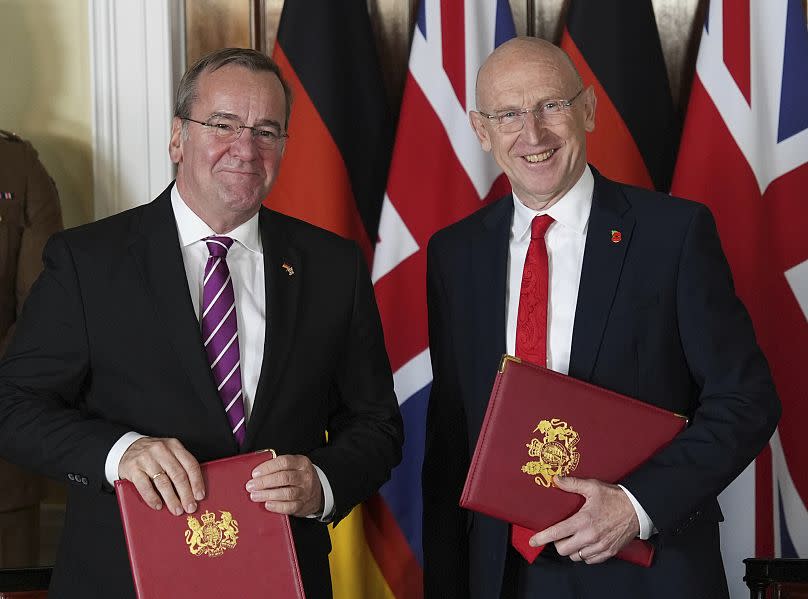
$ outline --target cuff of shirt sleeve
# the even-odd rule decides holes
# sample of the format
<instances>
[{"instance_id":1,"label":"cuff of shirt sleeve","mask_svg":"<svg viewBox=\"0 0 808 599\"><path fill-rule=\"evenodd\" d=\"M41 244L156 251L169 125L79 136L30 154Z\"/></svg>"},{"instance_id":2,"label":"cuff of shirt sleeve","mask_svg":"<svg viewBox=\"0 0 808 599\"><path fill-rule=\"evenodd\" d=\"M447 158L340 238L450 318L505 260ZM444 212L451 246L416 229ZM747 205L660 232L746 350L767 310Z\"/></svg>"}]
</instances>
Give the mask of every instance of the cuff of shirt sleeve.
<instances>
[{"instance_id":1,"label":"cuff of shirt sleeve","mask_svg":"<svg viewBox=\"0 0 808 599\"><path fill-rule=\"evenodd\" d=\"M639 522L640 531L638 537L643 540L649 539L649 538L658 531L647 513L629 490L622 485L617 485L623 490L633 506Z\"/></svg>"},{"instance_id":2,"label":"cuff of shirt sleeve","mask_svg":"<svg viewBox=\"0 0 808 599\"><path fill-rule=\"evenodd\" d=\"M139 439L146 436L130 431L122 436L112 447L109 452L105 462L105 477L110 486L114 486L114 481L119 480L119 466L121 459L129 446Z\"/></svg>"},{"instance_id":3,"label":"cuff of shirt sleeve","mask_svg":"<svg viewBox=\"0 0 808 599\"><path fill-rule=\"evenodd\" d=\"M324 501L323 509L322 513L317 513L306 516L309 518L315 518L322 522L329 522L333 519L334 511L334 501L333 492L326 476L322 470L317 466L313 464L317 474L323 491Z\"/></svg>"}]
</instances>

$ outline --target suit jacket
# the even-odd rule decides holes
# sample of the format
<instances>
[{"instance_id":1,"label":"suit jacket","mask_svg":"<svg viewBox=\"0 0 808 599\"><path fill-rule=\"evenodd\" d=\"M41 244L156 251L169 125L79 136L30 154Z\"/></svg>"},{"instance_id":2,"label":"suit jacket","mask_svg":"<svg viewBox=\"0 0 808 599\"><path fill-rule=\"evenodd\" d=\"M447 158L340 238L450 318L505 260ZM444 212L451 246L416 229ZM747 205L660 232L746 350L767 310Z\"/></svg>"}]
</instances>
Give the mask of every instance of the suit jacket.
<instances>
[{"instance_id":1,"label":"suit jacket","mask_svg":"<svg viewBox=\"0 0 808 599\"><path fill-rule=\"evenodd\" d=\"M622 482L635 495L661 533L654 538L659 547L654 567L647 570L612 559L597 568L559 560L559 566L573 568L581 596L599 596L619 580L632 579L629 596L665 596L666 588L676 596L717 597L725 587L715 525L722 517L715 497L754 458L771 436L779 416L779 404L765 359L756 343L749 317L736 295L711 214L700 204L614 183L596 174L573 332L569 375L688 416L691 425L661 452ZM430 342L434 376L428 412L426 451L423 469L425 597L499 597L508 539L506 523L459 509L458 502L471 456L474 450L499 360L505 351L506 308L506 275L513 208L511 195L436 234L429 243L427 284ZM623 233L620 243L612 243L612 230Z\"/></svg>"},{"instance_id":2,"label":"suit jacket","mask_svg":"<svg viewBox=\"0 0 808 599\"><path fill-rule=\"evenodd\" d=\"M104 479L104 462L113 443L129 429L155 437L177 437L200 462L239 453L212 378L189 294L168 188L153 203L53 236L44 252L45 270L31 291L7 356L0 366L0 453L70 484L65 527L49 597L125 597L134 594L116 500ZM261 374L242 452L271 447L279 453L305 454L326 474L334 493L337 520L380 487L400 459L402 427L371 284L363 258L355 244L300 221L262 208L259 215L266 281L266 340ZM330 544L326 525L313 519L291 518L306 594L311 598L331 596L327 560ZM293 276L281 266L292 265Z\"/></svg>"}]
</instances>

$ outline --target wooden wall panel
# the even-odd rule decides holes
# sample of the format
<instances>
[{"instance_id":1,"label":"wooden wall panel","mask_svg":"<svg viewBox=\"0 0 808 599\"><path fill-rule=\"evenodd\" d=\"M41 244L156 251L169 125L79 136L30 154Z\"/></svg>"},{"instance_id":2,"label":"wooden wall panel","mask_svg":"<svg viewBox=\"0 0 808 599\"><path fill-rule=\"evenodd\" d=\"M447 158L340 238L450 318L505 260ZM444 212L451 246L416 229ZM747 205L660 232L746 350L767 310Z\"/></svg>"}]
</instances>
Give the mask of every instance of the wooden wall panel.
<instances>
[{"instance_id":1,"label":"wooden wall panel","mask_svg":"<svg viewBox=\"0 0 808 599\"><path fill-rule=\"evenodd\" d=\"M271 53L284 0L186 0L186 45L188 64L207 51L226 46L250 46ZM683 110L686 104L693 75L701 28L708 0L652 0L675 103ZM399 106L405 78L411 37L414 25L417 0L367 0L370 15L391 107L395 110ZM509 0L514 17L517 35L534 35L556 42L560 39L568 0Z\"/></svg>"},{"instance_id":2,"label":"wooden wall panel","mask_svg":"<svg viewBox=\"0 0 808 599\"><path fill-rule=\"evenodd\" d=\"M526 4L525 17L526 35L531 35L556 42L560 40L567 0L522 0L517 3ZM516 1L511 0L512 11Z\"/></svg>"},{"instance_id":3,"label":"wooden wall panel","mask_svg":"<svg viewBox=\"0 0 808 599\"><path fill-rule=\"evenodd\" d=\"M260 42L255 47L271 55L276 39L278 23L279 23L284 0L256 0L256 3L253 15L253 24L256 35Z\"/></svg>"},{"instance_id":4,"label":"wooden wall panel","mask_svg":"<svg viewBox=\"0 0 808 599\"><path fill-rule=\"evenodd\" d=\"M405 80L412 32L416 17L417 4L416 0L368 0L369 13L376 40L383 77L388 96L389 105L394 112L398 110Z\"/></svg>"},{"instance_id":5,"label":"wooden wall panel","mask_svg":"<svg viewBox=\"0 0 808 599\"><path fill-rule=\"evenodd\" d=\"M252 33L251 4L250 0L186 0L185 5L186 33L186 65L191 65L200 57L213 50L225 47L253 47Z\"/></svg>"},{"instance_id":6,"label":"wooden wall panel","mask_svg":"<svg viewBox=\"0 0 808 599\"><path fill-rule=\"evenodd\" d=\"M653 4L663 52L665 58L671 90L675 103L683 113L688 100L703 25L708 3L706 0L653 0Z\"/></svg>"}]
</instances>

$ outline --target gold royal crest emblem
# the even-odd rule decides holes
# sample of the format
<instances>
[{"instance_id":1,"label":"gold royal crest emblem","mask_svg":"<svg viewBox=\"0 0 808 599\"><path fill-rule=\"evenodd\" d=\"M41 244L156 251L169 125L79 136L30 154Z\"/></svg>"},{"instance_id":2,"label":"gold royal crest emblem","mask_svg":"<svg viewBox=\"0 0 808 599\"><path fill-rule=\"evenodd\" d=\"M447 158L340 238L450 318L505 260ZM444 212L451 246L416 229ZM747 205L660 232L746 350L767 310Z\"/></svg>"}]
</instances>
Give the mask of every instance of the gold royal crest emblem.
<instances>
[{"instance_id":1,"label":"gold royal crest emblem","mask_svg":"<svg viewBox=\"0 0 808 599\"><path fill-rule=\"evenodd\" d=\"M539 459L535 461L530 461L523 465L521 471L534 477L536 484L546 487L553 486L553 477L559 475L564 476L578 467L580 456L576 449L579 439L578 433L565 422L553 417L551 420L541 420L532 433L540 432L544 435L542 440L534 438L526 446L530 457Z\"/></svg>"},{"instance_id":2,"label":"gold royal crest emblem","mask_svg":"<svg viewBox=\"0 0 808 599\"><path fill-rule=\"evenodd\" d=\"M202 523L190 514L187 518L188 530L185 530L185 540L192 555L206 555L210 557L216 557L222 555L224 551L235 547L237 543L239 530L238 523L229 511L220 511L221 517L218 521L215 514L206 510L201 517Z\"/></svg>"}]
</instances>

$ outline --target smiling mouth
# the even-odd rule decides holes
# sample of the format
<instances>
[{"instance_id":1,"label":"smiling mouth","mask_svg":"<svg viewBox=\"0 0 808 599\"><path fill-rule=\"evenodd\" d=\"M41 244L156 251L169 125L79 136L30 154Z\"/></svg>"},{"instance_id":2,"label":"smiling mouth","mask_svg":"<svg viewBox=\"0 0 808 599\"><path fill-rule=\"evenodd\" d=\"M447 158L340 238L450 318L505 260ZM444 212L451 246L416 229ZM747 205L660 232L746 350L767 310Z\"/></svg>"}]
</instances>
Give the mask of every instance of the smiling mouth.
<instances>
[{"instance_id":1,"label":"smiling mouth","mask_svg":"<svg viewBox=\"0 0 808 599\"><path fill-rule=\"evenodd\" d=\"M524 159L531 163L536 163L543 162L547 160L554 155L557 149L551 149L544 152L536 154L532 154L523 156Z\"/></svg>"},{"instance_id":2,"label":"smiling mouth","mask_svg":"<svg viewBox=\"0 0 808 599\"><path fill-rule=\"evenodd\" d=\"M224 169L219 172L227 174L246 176L254 176L258 174L250 171L245 171L232 169Z\"/></svg>"}]
</instances>

